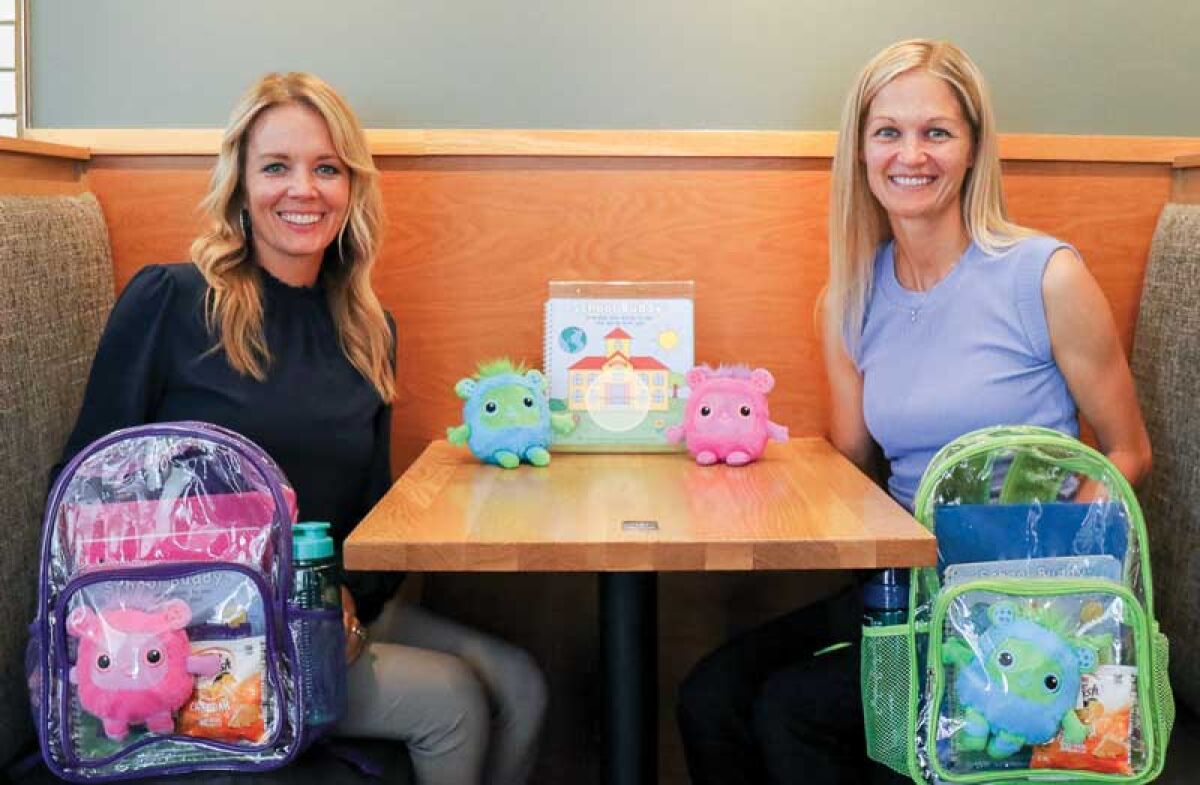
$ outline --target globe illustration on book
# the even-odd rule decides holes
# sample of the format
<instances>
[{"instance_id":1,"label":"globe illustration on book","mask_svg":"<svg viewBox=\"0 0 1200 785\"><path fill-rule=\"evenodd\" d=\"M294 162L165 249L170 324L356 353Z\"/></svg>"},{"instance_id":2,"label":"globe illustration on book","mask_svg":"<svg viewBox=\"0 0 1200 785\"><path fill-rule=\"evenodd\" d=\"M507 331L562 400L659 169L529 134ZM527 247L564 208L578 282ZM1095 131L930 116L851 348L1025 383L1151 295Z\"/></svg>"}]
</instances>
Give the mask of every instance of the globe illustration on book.
<instances>
[{"instance_id":1,"label":"globe illustration on book","mask_svg":"<svg viewBox=\"0 0 1200 785\"><path fill-rule=\"evenodd\" d=\"M586 346L587 340L586 333L580 328L576 326L569 326L562 330L559 336L559 345L566 353L575 354L581 352Z\"/></svg>"}]
</instances>

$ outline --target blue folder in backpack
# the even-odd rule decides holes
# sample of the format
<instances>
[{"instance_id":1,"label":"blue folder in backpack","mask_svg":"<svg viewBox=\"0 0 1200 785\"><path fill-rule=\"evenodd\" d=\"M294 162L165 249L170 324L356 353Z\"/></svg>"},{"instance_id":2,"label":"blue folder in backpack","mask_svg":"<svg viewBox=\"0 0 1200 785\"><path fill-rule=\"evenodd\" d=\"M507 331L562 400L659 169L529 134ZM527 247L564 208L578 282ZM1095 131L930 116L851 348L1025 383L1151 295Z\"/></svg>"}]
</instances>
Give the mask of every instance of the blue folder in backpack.
<instances>
[{"instance_id":1,"label":"blue folder in backpack","mask_svg":"<svg viewBox=\"0 0 1200 785\"><path fill-rule=\"evenodd\" d=\"M939 555L939 573L949 564L1066 556L1108 554L1123 562L1128 545L1128 519L1123 505L1112 503L1087 504L1054 502L1049 503L945 505L935 508L934 517Z\"/></svg>"}]
</instances>

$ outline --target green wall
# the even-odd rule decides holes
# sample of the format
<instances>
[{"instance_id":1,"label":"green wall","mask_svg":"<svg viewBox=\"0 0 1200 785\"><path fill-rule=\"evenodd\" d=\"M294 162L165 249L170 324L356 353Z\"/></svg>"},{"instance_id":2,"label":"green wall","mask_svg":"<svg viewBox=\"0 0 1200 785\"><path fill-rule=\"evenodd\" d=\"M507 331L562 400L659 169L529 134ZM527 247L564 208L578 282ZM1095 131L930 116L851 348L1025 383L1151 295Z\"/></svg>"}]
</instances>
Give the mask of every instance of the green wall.
<instances>
[{"instance_id":1,"label":"green wall","mask_svg":"<svg viewBox=\"0 0 1200 785\"><path fill-rule=\"evenodd\" d=\"M240 90L264 70L304 69L323 75L346 95L369 127L835 129L842 96L861 64L886 43L913 36L947 37L967 49L989 76L1003 131L1200 136L1200 0L926 0L875 2L864 0L560 0L556 3L518 0L31 0L29 22L31 126L38 127L220 127Z\"/></svg>"}]
</instances>

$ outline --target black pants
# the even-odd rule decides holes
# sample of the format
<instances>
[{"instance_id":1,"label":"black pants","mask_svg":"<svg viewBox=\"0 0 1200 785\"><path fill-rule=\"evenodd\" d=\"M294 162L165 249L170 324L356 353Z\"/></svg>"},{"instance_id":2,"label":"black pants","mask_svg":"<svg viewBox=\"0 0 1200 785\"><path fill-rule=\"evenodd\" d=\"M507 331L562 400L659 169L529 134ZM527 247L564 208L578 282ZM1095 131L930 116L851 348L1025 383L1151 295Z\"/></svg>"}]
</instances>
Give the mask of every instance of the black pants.
<instances>
[{"instance_id":1,"label":"black pants","mask_svg":"<svg viewBox=\"0 0 1200 785\"><path fill-rule=\"evenodd\" d=\"M861 603L858 587L853 587L829 599L794 611L733 639L701 660L681 685L676 707L692 785L781 785L839 783L901 783L909 781L866 757L859 682ZM821 654L823 648L846 643L852 644Z\"/></svg>"}]
</instances>

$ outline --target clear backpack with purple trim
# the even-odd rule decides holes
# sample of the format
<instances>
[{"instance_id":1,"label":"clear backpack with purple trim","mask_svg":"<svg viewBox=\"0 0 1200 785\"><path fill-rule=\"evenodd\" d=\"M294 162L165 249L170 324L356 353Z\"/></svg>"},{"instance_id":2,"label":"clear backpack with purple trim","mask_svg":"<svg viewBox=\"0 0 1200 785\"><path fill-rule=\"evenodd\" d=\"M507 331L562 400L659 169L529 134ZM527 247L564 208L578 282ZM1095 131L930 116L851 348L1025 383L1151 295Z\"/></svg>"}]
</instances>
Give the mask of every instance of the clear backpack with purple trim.
<instances>
[{"instance_id":1,"label":"clear backpack with purple trim","mask_svg":"<svg viewBox=\"0 0 1200 785\"><path fill-rule=\"evenodd\" d=\"M298 608L288 603L292 577L292 525L296 518L294 494L281 470L265 452L241 435L205 422L148 424L115 432L89 445L66 466L50 491L44 519L37 606L25 667L44 761L56 775L79 783L210 770L261 770L283 766L332 725L345 709L344 635L339 611Z\"/></svg>"}]
</instances>

